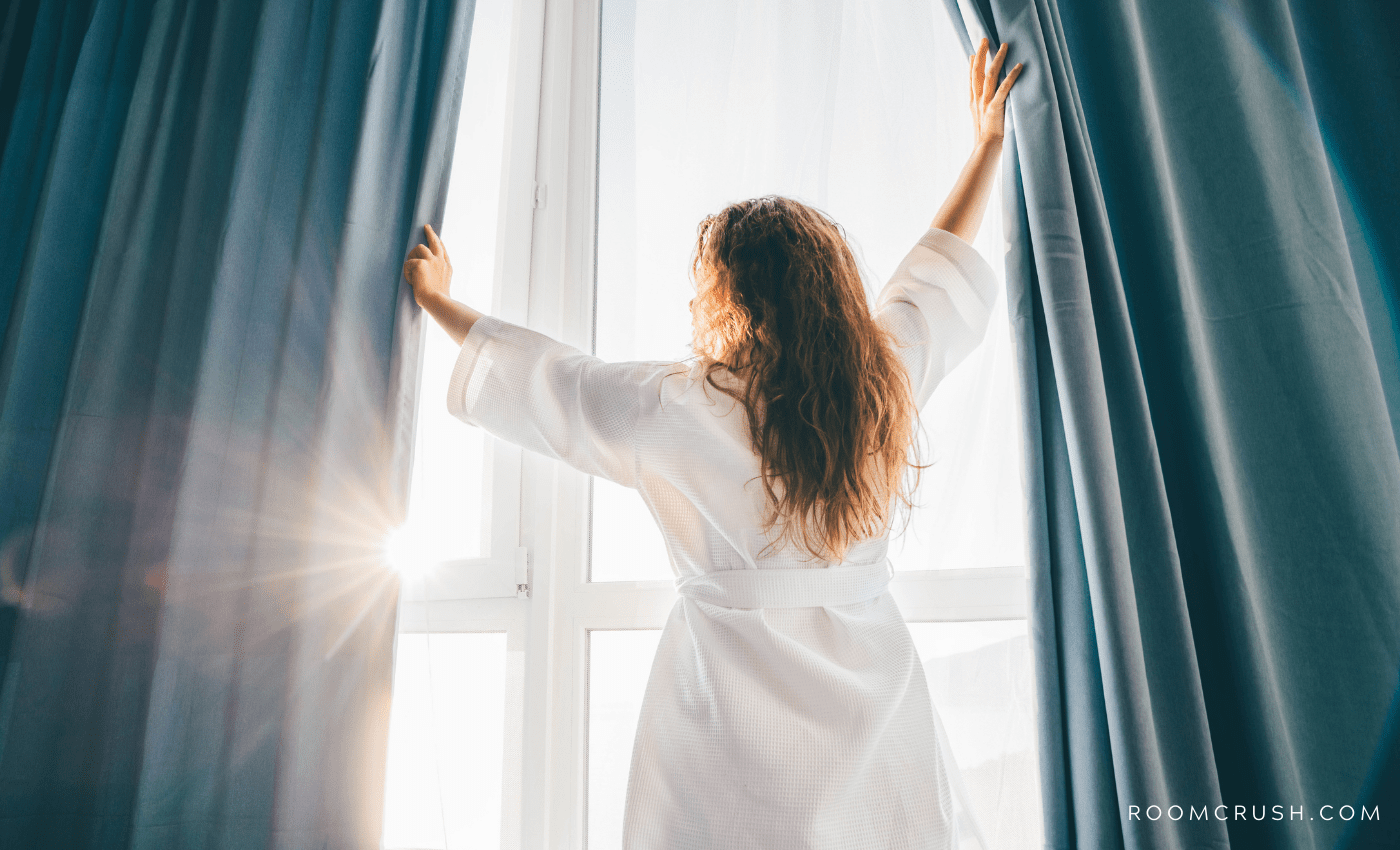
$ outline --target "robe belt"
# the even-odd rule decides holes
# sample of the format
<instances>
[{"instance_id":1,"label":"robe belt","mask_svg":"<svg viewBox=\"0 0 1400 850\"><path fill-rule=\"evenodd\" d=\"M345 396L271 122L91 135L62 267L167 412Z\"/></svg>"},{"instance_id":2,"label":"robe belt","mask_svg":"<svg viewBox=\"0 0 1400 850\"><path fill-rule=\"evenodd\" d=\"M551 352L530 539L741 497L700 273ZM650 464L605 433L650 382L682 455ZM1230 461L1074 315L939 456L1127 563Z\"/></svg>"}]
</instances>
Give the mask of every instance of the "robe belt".
<instances>
[{"instance_id":1,"label":"robe belt","mask_svg":"<svg viewBox=\"0 0 1400 850\"><path fill-rule=\"evenodd\" d=\"M734 609L829 607L866 602L884 592L891 578L892 567L887 557L869 563L826 568L752 569L723 570L677 579L676 586L680 595L699 601Z\"/></svg>"}]
</instances>

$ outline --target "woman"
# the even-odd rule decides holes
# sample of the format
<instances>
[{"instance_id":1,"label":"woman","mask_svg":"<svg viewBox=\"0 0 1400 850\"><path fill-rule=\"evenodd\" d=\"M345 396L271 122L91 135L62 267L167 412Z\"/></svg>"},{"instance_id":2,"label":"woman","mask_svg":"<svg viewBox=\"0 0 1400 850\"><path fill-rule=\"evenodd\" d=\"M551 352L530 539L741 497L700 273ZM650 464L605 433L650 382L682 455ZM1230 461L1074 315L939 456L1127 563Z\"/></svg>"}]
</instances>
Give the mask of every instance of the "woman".
<instances>
[{"instance_id":1,"label":"woman","mask_svg":"<svg viewBox=\"0 0 1400 850\"><path fill-rule=\"evenodd\" d=\"M969 62L976 147L948 199L871 309L853 257L837 225L796 200L770 197L736 203L701 223L693 267L697 294L692 303L695 359L690 363L606 363L539 334L483 315L447 295L452 266L431 227L404 266L417 300L462 347L450 381L448 405L454 415L515 443L638 490L662 529L681 593L662 634L639 721L628 788L624 845L629 848L923 848L952 846L951 802L926 683L907 628L889 593L888 541L894 515L905 497L917 413L941 378L979 343L996 293L993 272L969 244L978 229L1001 148L1004 100L1022 67L1018 64L997 87L1006 44L989 60L986 39Z\"/></svg>"}]
</instances>

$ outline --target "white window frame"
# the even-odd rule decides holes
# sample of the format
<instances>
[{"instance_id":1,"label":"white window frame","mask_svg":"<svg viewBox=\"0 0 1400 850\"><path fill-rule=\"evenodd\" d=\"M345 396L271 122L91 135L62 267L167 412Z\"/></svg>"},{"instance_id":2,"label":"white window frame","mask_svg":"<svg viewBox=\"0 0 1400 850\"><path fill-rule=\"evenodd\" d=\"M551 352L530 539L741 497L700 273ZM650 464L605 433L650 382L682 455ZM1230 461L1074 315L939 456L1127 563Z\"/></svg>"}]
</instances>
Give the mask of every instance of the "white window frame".
<instances>
[{"instance_id":1,"label":"white window frame","mask_svg":"<svg viewBox=\"0 0 1400 850\"><path fill-rule=\"evenodd\" d=\"M398 626L401 633L506 632L508 656L507 727L503 782L502 848L584 848L586 844L588 705L587 658L590 630L661 629L677 597L671 581L589 582L590 477L556 462L491 439L488 452L487 557L450 563L404 585ZM592 350L600 17L601 0L514 0L505 148L492 313L586 350ZM897 572L889 588L908 622L1026 619L1026 569L1006 567Z\"/></svg>"}]
</instances>

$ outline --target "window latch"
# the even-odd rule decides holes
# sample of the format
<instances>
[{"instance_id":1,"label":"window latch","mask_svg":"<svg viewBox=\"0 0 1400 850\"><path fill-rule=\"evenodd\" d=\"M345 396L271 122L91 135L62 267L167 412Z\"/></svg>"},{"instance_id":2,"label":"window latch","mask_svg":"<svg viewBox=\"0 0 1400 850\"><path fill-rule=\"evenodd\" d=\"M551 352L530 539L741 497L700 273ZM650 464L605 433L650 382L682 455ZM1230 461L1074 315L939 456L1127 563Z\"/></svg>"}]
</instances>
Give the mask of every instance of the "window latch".
<instances>
[{"instance_id":1,"label":"window latch","mask_svg":"<svg viewBox=\"0 0 1400 850\"><path fill-rule=\"evenodd\" d=\"M544 209L547 197L546 190L546 185L541 183L534 184L533 205L534 209Z\"/></svg>"},{"instance_id":2,"label":"window latch","mask_svg":"<svg viewBox=\"0 0 1400 850\"><path fill-rule=\"evenodd\" d=\"M515 568L516 596L521 599L530 599L529 566L528 548L518 547L516 551Z\"/></svg>"}]
</instances>

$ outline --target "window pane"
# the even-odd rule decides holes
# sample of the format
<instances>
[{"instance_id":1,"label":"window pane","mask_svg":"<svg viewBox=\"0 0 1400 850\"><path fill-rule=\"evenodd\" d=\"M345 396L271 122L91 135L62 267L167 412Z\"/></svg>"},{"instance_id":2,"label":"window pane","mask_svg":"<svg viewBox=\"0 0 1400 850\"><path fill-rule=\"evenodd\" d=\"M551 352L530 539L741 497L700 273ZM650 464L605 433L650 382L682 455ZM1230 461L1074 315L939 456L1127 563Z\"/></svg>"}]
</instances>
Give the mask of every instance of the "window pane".
<instances>
[{"instance_id":1,"label":"window pane","mask_svg":"<svg viewBox=\"0 0 1400 850\"><path fill-rule=\"evenodd\" d=\"M592 481L592 513L590 577L592 581L611 581L669 579L672 574L661 533L652 516L636 492L607 480L596 478Z\"/></svg>"},{"instance_id":2,"label":"window pane","mask_svg":"<svg viewBox=\"0 0 1400 850\"><path fill-rule=\"evenodd\" d=\"M452 297L486 311L491 310L506 109L505 86L500 83L507 74L512 4L509 0L478 0L475 7L459 124L441 236L453 259ZM408 547L428 560L462 559L487 554L483 525L483 465L489 438L479 429L470 427L446 413L447 384L460 349L435 322L427 319L419 399L415 455L407 524Z\"/></svg>"},{"instance_id":3,"label":"window pane","mask_svg":"<svg viewBox=\"0 0 1400 850\"><path fill-rule=\"evenodd\" d=\"M587 847L591 850L616 850L621 847L622 823L630 761L643 695L661 634L660 630L628 630L624 631L593 631L589 632L588 709Z\"/></svg>"},{"instance_id":4,"label":"window pane","mask_svg":"<svg viewBox=\"0 0 1400 850\"><path fill-rule=\"evenodd\" d=\"M386 798L383 843L387 849L443 850L498 847L500 842L506 663L506 640L504 634L403 634L398 637L386 778Z\"/></svg>"},{"instance_id":5,"label":"window pane","mask_svg":"<svg viewBox=\"0 0 1400 850\"><path fill-rule=\"evenodd\" d=\"M794 196L826 211L845 227L874 294L925 229L971 150L966 61L943 6L884 0L865 4L730 0L710 2L603 0L600 67L595 352L605 360L682 359L690 355L689 264L698 222L731 201L771 193ZM901 570L1025 563L1014 386L1004 306L998 306L985 350L962 366L923 413L937 466L925 473L910 527L918 535L892 551ZM632 537L627 557L593 558L595 580L670 578L656 539ZM593 513L595 542L609 541L609 529L645 527L651 520L635 495L627 499L597 499ZM995 188L976 245L999 273L1003 252L999 191Z\"/></svg>"},{"instance_id":6,"label":"window pane","mask_svg":"<svg viewBox=\"0 0 1400 850\"><path fill-rule=\"evenodd\" d=\"M990 850L1041 846L1042 832L1035 730L1035 699L1025 620L909 624L928 682L933 703L942 720L976 818Z\"/></svg>"},{"instance_id":7,"label":"window pane","mask_svg":"<svg viewBox=\"0 0 1400 850\"><path fill-rule=\"evenodd\" d=\"M1021 435L1014 353L1003 299L998 300L983 344L945 378L921 413L920 459L929 467L922 470L908 524L890 548L896 570L947 569L1027 565L1028 557L1022 475Z\"/></svg>"}]
</instances>

